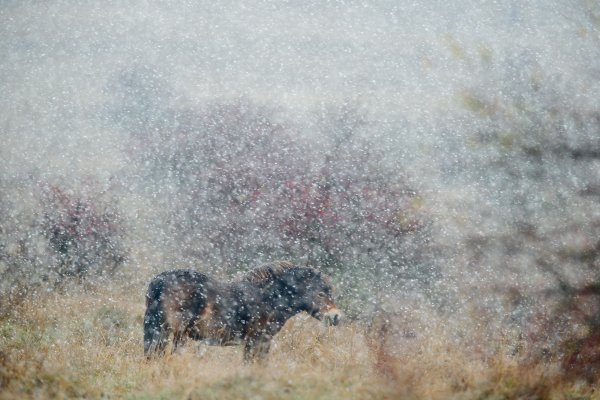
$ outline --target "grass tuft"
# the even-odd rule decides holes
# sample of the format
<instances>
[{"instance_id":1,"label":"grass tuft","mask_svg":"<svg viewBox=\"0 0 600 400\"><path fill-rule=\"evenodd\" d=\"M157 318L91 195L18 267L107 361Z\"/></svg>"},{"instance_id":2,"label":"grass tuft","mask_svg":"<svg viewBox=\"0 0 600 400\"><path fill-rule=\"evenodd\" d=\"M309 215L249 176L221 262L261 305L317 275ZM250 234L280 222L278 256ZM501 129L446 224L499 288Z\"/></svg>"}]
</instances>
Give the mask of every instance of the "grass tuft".
<instances>
[{"instance_id":1,"label":"grass tuft","mask_svg":"<svg viewBox=\"0 0 600 400\"><path fill-rule=\"evenodd\" d=\"M146 360L142 353L143 288L108 288L52 294L24 302L0 321L0 399L27 398L56 398L197 399L426 399L599 399L594 383L561 380L559 364L549 362L532 364L524 357L512 354L510 345L500 340L486 345L492 350L478 351L484 344L476 341L477 335L458 342L443 328L448 321L437 321L429 314L425 315L428 324L418 322L414 315L403 319L397 315L377 317L367 325L355 322L337 327L326 327L306 315L294 317L276 337L267 364L250 366L242 364L242 349L238 347L211 347L191 342L178 353L159 359Z\"/></svg>"}]
</instances>

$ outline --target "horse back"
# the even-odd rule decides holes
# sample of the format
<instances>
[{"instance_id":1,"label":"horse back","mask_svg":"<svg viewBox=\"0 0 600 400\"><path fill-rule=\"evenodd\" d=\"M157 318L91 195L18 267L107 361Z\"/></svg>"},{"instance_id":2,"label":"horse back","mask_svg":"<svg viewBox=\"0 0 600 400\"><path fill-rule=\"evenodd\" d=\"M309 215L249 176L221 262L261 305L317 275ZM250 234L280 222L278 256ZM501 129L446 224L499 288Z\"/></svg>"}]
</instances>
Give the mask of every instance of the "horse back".
<instances>
[{"instance_id":1,"label":"horse back","mask_svg":"<svg viewBox=\"0 0 600 400\"><path fill-rule=\"evenodd\" d=\"M158 275L150 282L146 296L147 307L154 302L160 302L161 306L161 311L168 317L174 314L181 314L190 317L198 312L204 307L212 285L210 278L204 274L193 270L180 269L164 272Z\"/></svg>"}]
</instances>

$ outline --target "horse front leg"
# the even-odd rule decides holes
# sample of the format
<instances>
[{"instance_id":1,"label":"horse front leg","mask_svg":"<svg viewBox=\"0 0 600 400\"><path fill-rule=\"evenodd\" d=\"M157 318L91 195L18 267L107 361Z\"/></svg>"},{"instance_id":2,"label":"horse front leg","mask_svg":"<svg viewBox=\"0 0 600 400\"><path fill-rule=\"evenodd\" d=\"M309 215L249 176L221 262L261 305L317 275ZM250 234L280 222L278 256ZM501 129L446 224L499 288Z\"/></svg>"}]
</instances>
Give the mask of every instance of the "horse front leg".
<instances>
[{"instance_id":1,"label":"horse front leg","mask_svg":"<svg viewBox=\"0 0 600 400\"><path fill-rule=\"evenodd\" d=\"M259 361L261 362L265 360L268 354L270 348L271 342L271 335L262 335L260 336L252 337L246 339L244 350L244 362L249 363Z\"/></svg>"}]
</instances>

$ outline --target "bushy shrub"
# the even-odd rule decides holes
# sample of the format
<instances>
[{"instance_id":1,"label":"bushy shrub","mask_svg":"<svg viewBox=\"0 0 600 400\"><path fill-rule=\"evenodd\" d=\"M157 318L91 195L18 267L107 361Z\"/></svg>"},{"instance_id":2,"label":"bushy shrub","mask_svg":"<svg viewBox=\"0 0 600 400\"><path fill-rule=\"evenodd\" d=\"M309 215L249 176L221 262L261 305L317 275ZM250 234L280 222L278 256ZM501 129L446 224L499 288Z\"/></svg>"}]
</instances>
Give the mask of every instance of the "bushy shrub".
<instances>
[{"instance_id":1,"label":"bushy shrub","mask_svg":"<svg viewBox=\"0 0 600 400\"><path fill-rule=\"evenodd\" d=\"M42 209L40 227L56 260L54 268L59 275L61 279L67 276L82 278L90 275L113 274L118 267L123 264L126 259L126 252L124 246L124 234L123 221L117 209L114 198L106 199L99 193L87 193L83 192L78 194L66 190L56 185L47 185L42 188L41 195L41 205Z\"/></svg>"},{"instance_id":2,"label":"bushy shrub","mask_svg":"<svg viewBox=\"0 0 600 400\"><path fill-rule=\"evenodd\" d=\"M93 183L82 184L77 192L64 186L44 184L31 176L12 179L0 176L0 247L0 308L7 312L11 304L16 304L40 288L51 289L66 282L102 275L112 275L125 262L128 252L125 243L125 231L123 218L119 214L115 199L104 193Z\"/></svg>"}]
</instances>

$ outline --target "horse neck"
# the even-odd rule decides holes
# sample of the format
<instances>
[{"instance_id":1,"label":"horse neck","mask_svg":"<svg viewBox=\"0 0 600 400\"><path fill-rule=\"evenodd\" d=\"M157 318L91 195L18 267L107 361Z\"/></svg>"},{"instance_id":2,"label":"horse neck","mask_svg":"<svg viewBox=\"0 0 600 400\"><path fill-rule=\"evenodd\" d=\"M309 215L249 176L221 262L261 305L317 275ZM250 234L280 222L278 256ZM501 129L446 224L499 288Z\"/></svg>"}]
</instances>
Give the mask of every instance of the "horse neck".
<instances>
[{"instance_id":1,"label":"horse neck","mask_svg":"<svg viewBox=\"0 0 600 400\"><path fill-rule=\"evenodd\" d=\"M256 285L248 282L240 281L235 281L230 283L230 291L236 298L239 304L245 306L250 310L259 315L268 315L274 317L282 323L300 312L300 310L289 309L286 307L280 307L278 294L285 300L286 296L285 289L275 284Z\"/></svg>"}]
</instances>

